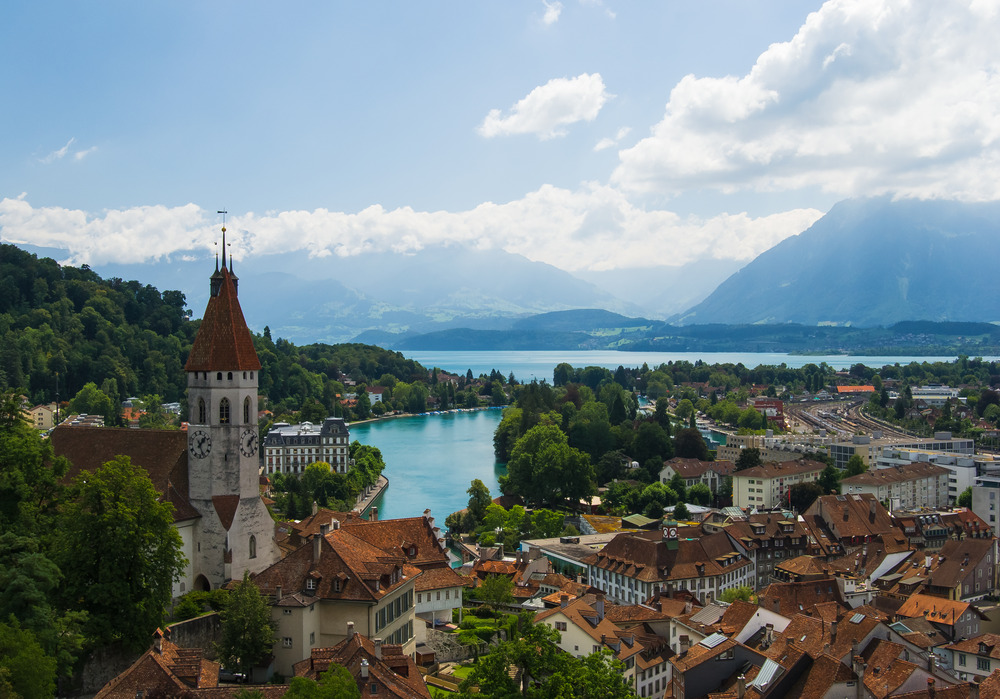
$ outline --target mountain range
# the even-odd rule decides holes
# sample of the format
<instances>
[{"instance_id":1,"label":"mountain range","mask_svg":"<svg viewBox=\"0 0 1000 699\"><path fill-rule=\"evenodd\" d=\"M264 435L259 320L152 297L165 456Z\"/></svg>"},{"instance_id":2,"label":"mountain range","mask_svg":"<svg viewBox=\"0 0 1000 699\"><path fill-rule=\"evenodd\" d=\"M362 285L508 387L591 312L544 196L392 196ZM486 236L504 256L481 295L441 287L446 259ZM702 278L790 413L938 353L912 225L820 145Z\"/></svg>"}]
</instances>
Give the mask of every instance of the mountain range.
<instances>
[{"instance_id":1,"label":"mountain range","mask_svg":"<svg viewBox=\"0 0 1000 699\"><path fill-rule=\"evenodd\" d=\"M248 257L236 263L242 304L251 328L300 343L357 341L399 349L539 349L592 348L697 349L706 345L729 348L740 337L749 347L807 349L813 340L825 348L852 344L854 335L819 331L824 326L886 328L902 321L1000 322L1000 203L872 199L841 201L807 230L781 242L737 271L735 262L702 261L686 267L575 274L504 251L448 246L425 249L413 254L367 253L351 257L310 257L300 251ZM192 254L179 254L155 264L94 265L98 273L183 291L192 310L205 307L211 263ZM890 334L869 333L865 342L895 346L909 343ZM28 249L60 259L65 251ZM728 330L728 341L719 326L744 326Z\"/></svg>"}]
</instances>

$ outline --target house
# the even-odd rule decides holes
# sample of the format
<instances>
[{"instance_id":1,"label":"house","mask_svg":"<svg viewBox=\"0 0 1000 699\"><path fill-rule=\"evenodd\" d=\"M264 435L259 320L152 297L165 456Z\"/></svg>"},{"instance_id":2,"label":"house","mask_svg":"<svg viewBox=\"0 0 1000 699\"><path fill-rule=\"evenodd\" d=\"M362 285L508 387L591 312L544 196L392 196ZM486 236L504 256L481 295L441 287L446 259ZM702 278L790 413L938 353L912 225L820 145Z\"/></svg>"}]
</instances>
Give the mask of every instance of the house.
<instances>
[{"instance_id":1,"label":"house","mask_svg":"<svg viewBox=\"0 0 1000 699\"><path fill-rule=\"evenodd\" d=\"M669 660L672 666L672 682L667 696L677 699L706 696L710 692L716 692L728 678L734 677L744 668L749 666L762 667L767 659L763 654L721 634L712 634Z\"/></svg>"},{"instance_id":2,"label":"house","mask_svg":"<svg viewBox=\"0 0 1000 699\"><path fill-rule=\"evenodd\" d=\"M205 658L201 648L183 648L171 642L169 631L157 629L153 635L151 648L141 656L127 669L108 683L95 695L95 699L132 699L145 696L202 696L215 698L234 697L244 689L237 685L226 687L219 685L220 664ZM279 699L289 690L288 685L263 685L255 688L266 699Z\"/></svg>"},{"instance_id":3,"label":"house","mask_svg":"<svg viewBox=\"0 0 1000 699\"><path fill-rule=\"evenodd\" d=\"M825 466L822 462L808 460L795 461L773 462L735 472L733 476L733 490L734 506L745 509L771 509L788 505L789 490L792 485L817 481Z\"/></svg>"},{"instance_id":4,"label":"house","mask_svg":"<svg viewBox=\"0 0 1000 699\"><path fill-rule=\"evenodd\" d=\"M818 548L814 546L804 523L793 517L787 518L780 514L754 514L724 526L724 531L739 542L747 551L755 566L755 578L750 585L756 589L760 589L771 583L776 573L776 567L785 561L805 554L818 552Z\"/></svg>"},{"instance_id":5,"label":"house","mask_svg":"<svg viewBox=\"0 0 1000 699\"><path fill-rule=\"evenodd\" d=\"M918 593L910 596L896 612L896 618L904 622L908 618L923 618L932 624L949 640L974 637L980 635L980 624L987 618L969 602L950 600Z\"/></svg>"},{"instance_id":6,"label":"house","mask_svg":"<svg viewBox=\"0 0 1000 699\"><path fill-rule=\"evenodd\" d=\"M37 405L25 411L32 426L38 430L50 430L55 424L55 416L57 411L57 407L55 403Z\"/></svg>"},{"instance_id":7,"label":"house","mask_svg":"<svg viewBox=\"0 0 1000 699\"><path fill-rule=\"evenodd\" d=\"M926 588L928 594L936 595L952 600L977 601L994 592L996 585L997 555L997 540L992 538L987 539L979 538L958 541L950 540L943 545L938 556L938 564L928 577Z\"/></svg>"},{"instance_id":8,"label":"house","mask_svg":"<svg viewBox=\"0 0 1000 699\"><path fill-rule=\"evenodd\" d=\"M415 582L422 571L412 564L409 551L394 544L384 548L369 542L365 525L341 526L335 519L328 530L324 524L317 537L253 577L262 594L269 596L279 641L274 650L276 671L286 675L292 674L294 664L308 657L313 649L332 646L347 638L349 627L371 638L381 638L387 643L403 646L406 655L414 651Z\"/></svg>"},{"instance_id":9,"label":"house","mask_svg":"<svg viewBox=\"0 0 1000 699\"><path fill-rule=\"evenodd\" d=\"M470 582L469 578L462 576L448 566L426 570L418 577L415 585L416 595L416 616L425 621L432 626L441 623L451 623L454 610L463 608L463 591Z\"/></svg>"},{"instance_id":10,"label":"house","mask_svg":"<svg viewBox=\"0 0 1000 699\"><path fill-rule=\"evenodd\" d=\"M431 695L413 659L403 652L403 647L399 645L385 644L378 638L372 640L353 630L353 625L349 624L345 632L345 639L331 648L313 648L309 656L294 665L294 676L316 680L333 665L345 667L355 680L362 696L383 699L430 699Z\"/></svg>"},{"instance_id":11,"label":"house","mask_svg":"<svg viewBox=\"0 0 1000 699\"><path fill-rule=\"evenodd\" d=\"M350 433L347 423L340 417L328 417L318 426L308 421L298 425L291 425L287 423L276 423L268 432L264 439L264 473L284 473L301 474L309 464L317 462L327 462L335 473L347 473L352 465L349 456Z\"/></svg>"},{"instance_id":12,"label":"house","mask_svg":"<svg viewBox=\"0 0 1000 699\"><path fill-rule=\"evenodd\" d=\"M939 655L948 658L948 666L953 669L960 679L980 682L1000 668L1000 636L988 633L946 645L937 651Z\"/></svg>"},{"instance_id":13,"label":"house","mask_svg":"<svg viewBox=\"0 0 1000 699\"><path fill-rule=\"evenodd\" d=\"M660 696L670 682L669 650L665 647L667 642L654 634L644 633L639 625L624 629L606 616L606 608L612 606L607 604L603 594L584 596L571 602L564 598L559 607L539 613L535 618L535 622L544 624L560 632L559 649L580 658L605 649L624 665L624 675L639 696Z\"/></svg>"},{"instance_id":14,"label":"house","mask_svg":"<svg viewBox=\"0 0 1000 699\"><path fill-rule=\"evenodd\" d=\"M687 488L699 483L706 485L713 494L719 492L725 478L732 475L735 464L731 461L703 461L692 458L675 457L665 462L659 474L660 481L666 485L676 474L683 478Z\"/></svg>"},{"instance_id":15,"label":"house","mask_svg":"<svg viewBox=\"0 0 1000 699\"><path fill-rule=\"evenodd\" d=\"M588 580L592 586L601 590L613 601L620 604L632 604L648 599L662 589L688 590L701 601L715 599L727 588L754 584L753 564L745 550L723 531L693 539L679 539L675 522L668 522L662 531L619 534L600 551L585 559L588 566Z\"/></svg>"},{"instance_id":16,"label":"house","mask_svg":"<svg viewBox=\"0 0 1000 699\"><path fill-rule=\"evenodd\" d=\"M824 554L831 558L842 555L848 549L862 546L883 535L903 537L901 531L892 520L883 506L871 494L856 495L830 495L818 497L803 515L803 521Z\"/></svg>"},{"instance_id":17,"label":"house","mask_svg":"<svg viewBox=\"0 0 1000 699\"><path fill-rule=\"evenodd\" d=\"M948 488L949 470L941 466L925 462L916 462L887 468L871 469L863 473L841 479L841 492L846 495L855 494L872 494L879 502L891 502L894 509L913 510L922 507L935 509L949 506Z\"/></svg>"}]
</instances>

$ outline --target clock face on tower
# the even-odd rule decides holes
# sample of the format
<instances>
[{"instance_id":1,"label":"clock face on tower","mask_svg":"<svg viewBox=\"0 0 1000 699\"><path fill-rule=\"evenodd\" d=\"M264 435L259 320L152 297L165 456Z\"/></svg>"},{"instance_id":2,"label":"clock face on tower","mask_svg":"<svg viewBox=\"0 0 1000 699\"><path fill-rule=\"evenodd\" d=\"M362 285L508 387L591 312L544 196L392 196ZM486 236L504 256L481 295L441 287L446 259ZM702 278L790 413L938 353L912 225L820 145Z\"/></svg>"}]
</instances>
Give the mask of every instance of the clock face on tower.
<instances>
[{"instance_id":1,"label":"clock face on tower","mask_svg":"<svg viewBox=\"0 0 1000 699\"><path fill-rule=\"evenodd\" d=\"M206 457L211 452L211 437L205 430L196 430L191 435L189 441L189 452L193 457L201 459Z\"/></svg>"},{"instance_id":2,"label":"clock face on tower","mask_svg":"<svg viewBox=\"0 0 1000 699\"><path fill-rule=\"evenodd\" d=\"M252 456L256 454L258 446L258 435L256 429L248 428L241 433L240 446L241 453L245 456Z\"/></svg>"}]
</instances>

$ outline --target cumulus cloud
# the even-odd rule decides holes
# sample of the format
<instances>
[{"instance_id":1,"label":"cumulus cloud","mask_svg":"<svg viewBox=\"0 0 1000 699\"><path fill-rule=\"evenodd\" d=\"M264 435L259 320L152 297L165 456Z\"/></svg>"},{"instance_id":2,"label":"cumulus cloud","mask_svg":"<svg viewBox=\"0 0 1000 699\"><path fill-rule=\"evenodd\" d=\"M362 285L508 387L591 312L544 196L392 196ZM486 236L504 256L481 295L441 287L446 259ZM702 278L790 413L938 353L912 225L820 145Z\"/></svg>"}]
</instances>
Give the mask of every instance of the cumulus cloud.
<instances>
[{"instance_id":1,"label":"cumulus cloud","mask_svg":"<svg viewBox=\"0 0 1000 699\"><path fill-rule=\"evenodd\" d=\"M350 257L369 252L413 253L431 245L458 244L484 249L500 249L571 271L645 267L665 265L679 266L703 258L749 260L789 236L801 232L822 215L820 211L805 208L753 219L745 213L723 214L709 218L683 217L668 211L650 211L634 206L620 191L605 185L588 184L575 191L547 185L517 200L501 204L487 202L469 210L457 212L421 212L408 207L387 210L377 204L353 214L326 210L271 212L230 217L228 222L235 258L298 250L308 255ZM219 233L215 215L192 204L180 207L151 206L92 215L82 211L51 207L35 208L23 197L0 199L0 233L5 241L66 249L72 263L145 262L199 250L210 256Z\"/></svg>"},{"instance_id":2,"label":"cumulus cloud","mask_svg":"<svg viewBox=\"0 0 1000 699\"><path fill-rule=\"evenodd\" d=\"M925 4L900 0L830 0L808 18L792 40L769 47L745 76L684 77L673 89L663 118L646 138L622 152L611 181L631 191L673 193L688 189L783 191L817 187L844 197L892 192L899 196L944 197L974 200L1000 198L1000 55L994 50L1000 30L1000 7L996 0L942 0Z\"/></svg>"},{"instance_id":3,"label":"cumulus cloud","mask_svg":"<svg viewBox=\"0 0 1000 699\"><path fill-rule=\"evenodd\" d=\"M542 0L545 10L542 20L543 24L548 26L557 22L560 16L563 7L562 3L557 0L550 2L546 0Z\"/></svg>"},{"instance_id":4,"label":"cumulus cloud","mask_svg":"<svg viewBox=\"0 0 1000 699\"><path fill-rule=\"evenodd\" d=\"M505 116L499 109L492 109L478 128L480 135L489 138L507 135L533 133L543 140L566 135L566 131L562 127L581 121L593 121L611 95L606 90L601 75L585 73L573 78L556 78L541 86L535 88L525 97L517 102Z\"/></svg>"}]
</instances>

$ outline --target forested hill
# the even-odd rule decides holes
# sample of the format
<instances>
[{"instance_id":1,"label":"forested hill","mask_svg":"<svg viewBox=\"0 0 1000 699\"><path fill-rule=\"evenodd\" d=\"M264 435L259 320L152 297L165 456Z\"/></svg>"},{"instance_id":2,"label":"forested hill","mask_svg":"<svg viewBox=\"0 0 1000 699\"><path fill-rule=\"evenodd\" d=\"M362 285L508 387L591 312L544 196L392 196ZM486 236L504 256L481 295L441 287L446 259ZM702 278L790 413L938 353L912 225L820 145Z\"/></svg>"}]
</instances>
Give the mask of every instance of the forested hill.
<instances>
[{"instance_id":1,"label":"forested hill","mask_svg":"<svg viewBox=\"0 0 1000 699\"><path fill-rule=\"evenodd\" d=\"M50 402L56 398L56 373L60 400L71 398L87 383L95 383L116 404L125 397L156 394L166 402L183 400L187 382L183 367L201 320L191 321L184 294L178 291L160 291L150 285L114 278L104 279L87 267L61 265L49 258L39 258L12 245L0 243L0 389L20 389L35 403ZM297 406L314 399L330 408L337 393L343 392L343 377L373 384L387 373L402 381L427 380L427 372L420 364L379 347L357 344L296 346L280 338L273 342L268 331L253 338L263 366L261 390L274 404L284 402Z\"/></svg>"}]
</instances>

